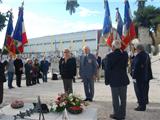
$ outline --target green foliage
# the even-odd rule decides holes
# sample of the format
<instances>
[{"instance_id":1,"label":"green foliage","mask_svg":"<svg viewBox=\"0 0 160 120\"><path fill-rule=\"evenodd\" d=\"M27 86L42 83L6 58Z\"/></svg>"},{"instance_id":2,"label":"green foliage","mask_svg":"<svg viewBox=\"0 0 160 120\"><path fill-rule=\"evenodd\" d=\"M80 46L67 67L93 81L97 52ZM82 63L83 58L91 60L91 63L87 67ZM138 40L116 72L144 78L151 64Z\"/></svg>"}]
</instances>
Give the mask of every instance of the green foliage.
<instances>
[{"instance_id":1,"label":"green foliage","mask_svg":"<svg viewBox=\"0 0 160 120\"><path fill-rule=\"evenodd\" d=\"M0 11L0 32L5 26L6 16L2 13Z\"/></svg>"},{"instance_id":2,"label":"green foliage","mask_svg":"<svg viewBox=\"0 0 160 120\"><path fill-rule=\"evenodd\" d=\"M160 25L160 8L157 8L153 6L147 6L143 8L143 9L135 11L134 13L135 15L134 21L136 25L137 26L141 26L146 27L150 29L153 29L155 32L159 23Z\"/></svg>"}]
</instances>

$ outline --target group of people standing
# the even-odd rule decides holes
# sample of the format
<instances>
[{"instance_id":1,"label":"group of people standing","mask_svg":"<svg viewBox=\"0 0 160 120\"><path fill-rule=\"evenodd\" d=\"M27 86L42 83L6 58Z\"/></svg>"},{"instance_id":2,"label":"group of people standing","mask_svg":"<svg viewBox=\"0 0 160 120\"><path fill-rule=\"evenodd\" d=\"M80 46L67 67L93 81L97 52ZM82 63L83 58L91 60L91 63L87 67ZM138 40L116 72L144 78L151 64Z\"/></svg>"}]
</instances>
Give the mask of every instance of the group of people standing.
<instances>
[{"instance_id":1,"label":"group of people standing","mask_svg":"<svg viewBox=\"0 0 160 120\"><path fill-rule=\"evenodd\" d=\"M97 70L99 64L97 63L96 56L90 53L90 51L89 47L85 46L83 49L83 54L80 58L80 63L79 74L82 79L84 85L84 89L86 97L84 100L87 101L93 101L94 93L94 81L96 76ZM60 59L59 64L59 68L60 74L62 78L64 87L64 91L69 94L72 93L73 93L72 82L77 73L76 60L72 55L71 57L71 51L70 53L69 49L65 49L64 52L64 56Z\"/></svg>"},{"instance_id":2,"label":"group of people standing","mask_svg":"<svg viewBox=\"0 0 160 120\"><path fill-rule=\"evenodd\" d=\"M105 73L105 83L106 85L110 85L111 89L112 96L113 110L113 114L110 115L110 118L118 120L122 120L125 119L126 113L127 93L127 87L129 83L129 80L127 72L128 60L130 58L131 64L131 74L134 84L134 88L137 99L138 106L134 109L137 111L144 111L146 110L146 106L149 102L148 96L149 88L149 82L152 78L153 79L151 67L151 63L150 58L147 52L145 52L144 47L142 44L133 45L134 49L134 53L129 57L127 52L121 50L121 43L119 40L115 40L112 44L112 48L113 52L112 52L106 56L105 61L105 69L104 67Z\"/></svg>"},{"instance_id":3,"label":"group of people standing","mask_svg":"<svg viewBox=\"0 0 160 120\"><path fill-rule=\"evenodd\" d=\"M39 85L39 78L42 78L43 82L47 82L47 75L49 68L50 64L46 59L45 57L39 62L37 58L33 59L35 60L27 59L24 61L22 60L18 54L15 59L14 59L12 55L9 55L9 59L4 61L3 63L4 69L5 72L6 70L6 76L8 84L8 88L10 89L14 88L13 83L14 75L16 75L16 85L17 87L21 87L22 74L24 73L25 74L26 82L26 86L29 86L34 85L38 83Z\"/></svg>"},{"instance_id":4,"label":"group of people standing","mask_svg":"<svg viewBox=\"0 0 160 120\"><path fill-rule=\"evenodd\" d=\"M128 61L132 62L131 63L131 72L130 74L132 78L134 84L134 88L137 99L138 106L134 109L137 111L144 111L146 110L146 106L149 102L148 94L149 90L149 81L153 78L152 74L151 63L149 55L146 51L145 53L144 46L141 44L133 45L134 49L133 54L129 56L127 51L122 51L121 48L121 41L117 40L114 40L112 44L112 52L107 55L106 56L102 61L103 68L105 72L105 83L106 85L110 85L111 89L112 97L113 110L113 114L110 115L110 118L118 120L122 120L125 119L126 115L127 93L127 86L129 85L130 81L128 75ZM97 75L97 70L100 69L100 66L102 64L97 62L102 60L100 60L100 57L98 61L98 55L91 54L88 46L83 47L83 53L80 57L80 61L79 74L83 82L85 95L87 97L83 100L92 102L94 97L94 85L95 79ZM73 93L72 82L73 79L76 74L76 62L75 58L71 56L71 51L70 53L69 49L65 49L64 52L64 56L60 59L59 64L60 74L62 77L64 87L64 91L69 94Z\"/></svg>"},{"instance_id":5,"label":"group of people standing","mask_svg":"<svg viewBox=\"0 0 160 120\"><path fill-rule=\"evenodd\" d=\"M118 40L114 40L112 44L112 52L107 55L103 60L103 68L105 72L105 84L110 85L111 89L112 96L113 110L113 114L110 115L110 118L118 120L123 120L126 116L127 92L127 87L130 82L127 71L128 63L129 59L131 63L131 73L130 73L134 83L134 87L138 105L135 109L137 111L146 111L146 106L149 102L148 94L149 90L149 80L153 79L150 58L147 52L146 53L142 44L134 45L134 53L129 57L127 52L121 50L121 42ZM49 63L45 58L40 62L36 58L33 63L32 60L28 59L24 66L22 61L18 56L14 61L10 55L10 58L6 65L0 61L0 92L0 103L2 102L3 96L3 84L6 80L4 72L5 70L5 65L8 72L8 85L9 89L13 88L12 84L14 72L16 75L16 83L18 87L21 87L21 77L23 73L23 67L25 67L26 83L26 87L38 83L40 83L39 80L40 73L42 73L43 82L47 82L47 75L49 68ZM85 96L87 97L83 100L92 102L94 97L94 83L97 75L99 81L99 76L96 74L99 74L99 70L101 66L101 58L94 54L90 53L90 49L87 45L83 49L83 53L80 59L79 74L83 81ZM63 80L64 90L67 94L73 93L72 83L77 73L77 67L76 58L72 56L70 49L65 49L63 56L59 61L59 69L62 80Z\"/></svg>"},{"instance_id":6,"label":"group of people standing","mask_svg":"<svg viewBox=\"0 0 160 120\"><path fill-rule=\"evenodd\" d=\"M39 78L42 78L43 82L47 82L47 78L48 80L47 76L50 64L46 59L45 56L41 62L40 63L36 57L33 62L31 59L27 59L25 66L26 83L26 86L32 86L30 85L40 84Z\"/></svg>"}]
</instances>

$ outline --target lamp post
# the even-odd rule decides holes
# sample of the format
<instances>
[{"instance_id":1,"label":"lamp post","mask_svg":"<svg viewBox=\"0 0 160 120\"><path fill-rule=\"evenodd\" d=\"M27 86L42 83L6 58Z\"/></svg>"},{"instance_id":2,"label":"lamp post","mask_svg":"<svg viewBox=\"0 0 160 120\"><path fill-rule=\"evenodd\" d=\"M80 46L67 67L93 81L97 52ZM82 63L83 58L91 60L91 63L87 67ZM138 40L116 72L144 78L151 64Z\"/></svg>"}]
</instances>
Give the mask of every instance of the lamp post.
<instances>
[{"instance_id":1,"label":"lamp post","mask_svg":"<svg viewBox=\"0 0 160 120\"><path fill-rule=\"evenodd\" d=\"M145 2L148 0L137 0L138 4L138 10L140 10L144 8L145 6Z\"/></svg>"}]
</instances>

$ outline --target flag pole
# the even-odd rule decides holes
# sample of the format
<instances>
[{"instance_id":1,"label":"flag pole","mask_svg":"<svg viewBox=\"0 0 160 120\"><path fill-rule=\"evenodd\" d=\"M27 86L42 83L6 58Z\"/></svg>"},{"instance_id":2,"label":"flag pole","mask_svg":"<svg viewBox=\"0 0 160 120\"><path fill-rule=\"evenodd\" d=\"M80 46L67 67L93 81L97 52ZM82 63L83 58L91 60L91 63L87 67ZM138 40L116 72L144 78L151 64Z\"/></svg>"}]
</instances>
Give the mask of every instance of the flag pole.
<instances>
[{"instance_id":1,"label":"flag pole","mask_svg":"<svg viewBox=\"0 0 160 120\"><path fill-rule=\"evenodd\" d=\"M82 49L86 44L86 34L84 30L83 35L82 40L83 38L82 43Z\"/></svg>"},{"instance_id":2,"label":"flag pole","mask_svg":"<svg viewBox=\"0 0 160 120\"><path fill-rule=\"evenodd\" d=\"M62 44L63 46L63 41L61 37L60 42L60 51L63 56L63 49Z\"/></svg>"}]
</instances>

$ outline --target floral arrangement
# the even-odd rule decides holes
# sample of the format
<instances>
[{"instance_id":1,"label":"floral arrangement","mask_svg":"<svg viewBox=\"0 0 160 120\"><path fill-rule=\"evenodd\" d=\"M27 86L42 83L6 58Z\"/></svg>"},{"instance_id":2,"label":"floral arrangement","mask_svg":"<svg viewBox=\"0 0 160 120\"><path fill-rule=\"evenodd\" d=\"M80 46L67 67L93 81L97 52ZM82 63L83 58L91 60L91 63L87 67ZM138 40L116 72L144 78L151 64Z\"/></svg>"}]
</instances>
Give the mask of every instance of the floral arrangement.
<instances>
[{"instance_id":1,"label":"floral arrangement","mask_svg":"<svg viewBox=\"0 0 160 120\"><path fill-rule=\"evenodd\" d=\"M71 94L67 95L69 94L59 94L56 100L55 101L55 106L54 108L52 103L51 111L56 112L60 112L64 111L65 107L66 108L68 112L75 114L81 113L83 110L83 106L87 106L87 103L85 102L79 97L75 95Z\"/></svg>"}]
</instances>

